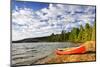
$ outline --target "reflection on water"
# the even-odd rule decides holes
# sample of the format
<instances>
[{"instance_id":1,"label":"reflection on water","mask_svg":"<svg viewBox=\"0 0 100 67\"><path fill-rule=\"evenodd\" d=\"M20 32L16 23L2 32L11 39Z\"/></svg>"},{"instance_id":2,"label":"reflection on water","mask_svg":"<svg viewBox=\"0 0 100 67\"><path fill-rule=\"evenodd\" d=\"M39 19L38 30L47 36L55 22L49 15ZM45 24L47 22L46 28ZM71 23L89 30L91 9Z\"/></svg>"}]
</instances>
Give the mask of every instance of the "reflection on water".
<instances>
[{"instance_id":1,"label":"reflection on water","mask_svg":"<svg viewBox=\"0 0 100 67\"><path fill-rule=\"evenodd\" d=\"M68 42L49 42L51 43L47 42L40 42L36 43L13 43L12 46L12 64L15 65L28 65L33 64L38 60L42 58L44 58L48 56L49 55L54 52L54 50L58 48L73 47L78 46L76 44Z\"/></svg>"}]
</instances>

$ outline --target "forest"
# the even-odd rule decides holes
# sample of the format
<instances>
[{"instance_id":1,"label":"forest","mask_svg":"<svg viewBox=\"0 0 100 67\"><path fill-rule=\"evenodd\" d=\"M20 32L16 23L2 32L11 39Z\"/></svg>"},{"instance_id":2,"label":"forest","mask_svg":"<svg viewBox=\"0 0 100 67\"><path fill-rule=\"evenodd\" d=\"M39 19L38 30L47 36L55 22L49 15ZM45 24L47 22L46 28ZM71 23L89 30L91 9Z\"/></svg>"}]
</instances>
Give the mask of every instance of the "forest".
<instances>
[{"instance_id":1,"label":"forest","mask_svg":"<svg viewBox=\"0 0 100 67\"><path fill-rule=\"evenodd\" d=\"M22 40L14 41L11 42L15 43L19 43L32 42L81 42L79 43L92 40L93 41L94 40L95 42L96 34L96 24L95 22L93 26L91 26L87 23L84 28L81 24L79 28L74 28L70 31L72 32L67 32L64 30L62 30L61 34L55 34L53 33L49 36L43 37L31 38L27 38Z\"/></svg>"},{"instance_id":2,"label":"forest","mask_svg":"<svg viewBox=\"0 0 100 67\"><path fill-rule=\"evenodd\" d=\"M47 39L47 41L52 42L69 42L67 41L76 42L83 42L93 40L95 40L96 36L96 24L95 22L93 26L90 26L87 22L84 28L81 24L80 28L74 28L70 31L72 32L67 32L67 34L65 30L62 31L61 34L56 34L52 33Z\"/></svg>"}]
</instances>

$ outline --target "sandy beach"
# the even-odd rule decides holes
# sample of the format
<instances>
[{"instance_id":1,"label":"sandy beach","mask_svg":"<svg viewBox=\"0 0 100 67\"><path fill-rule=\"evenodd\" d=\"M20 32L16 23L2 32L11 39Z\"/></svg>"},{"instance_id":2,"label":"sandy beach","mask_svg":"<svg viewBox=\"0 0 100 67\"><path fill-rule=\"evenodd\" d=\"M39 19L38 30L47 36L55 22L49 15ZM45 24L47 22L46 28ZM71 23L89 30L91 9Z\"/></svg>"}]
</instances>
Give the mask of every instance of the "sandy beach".
<instances>
[{"instance_id":1,"label":"sandy beach","mask_svg":"<svg viewBox=\"0 0 100 67\"><path fill-rule=\"evenodd\" d=\"M59 63L63 63L76 62L83 62L96 61L96 51L95 47L96 49L95 42L96 41L88 41L84 43L81 44L84 45L85 45L87 50L86 52L82 54L78 54L66 55L58 55L54 53L53 53L47 57L36 62L35 64L46 64Z\"/></svg>"}]
</instances>

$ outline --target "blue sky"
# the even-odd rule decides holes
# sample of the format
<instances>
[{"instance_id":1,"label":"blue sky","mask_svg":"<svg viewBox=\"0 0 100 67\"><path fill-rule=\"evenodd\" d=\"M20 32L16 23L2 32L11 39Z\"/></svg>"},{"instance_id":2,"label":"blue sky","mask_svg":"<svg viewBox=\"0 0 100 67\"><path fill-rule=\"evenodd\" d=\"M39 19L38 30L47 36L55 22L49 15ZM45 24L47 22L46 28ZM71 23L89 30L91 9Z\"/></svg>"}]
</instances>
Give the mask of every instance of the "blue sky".
<instances>
[{"instance_id":1,"label":"blue sky","mask_svg":"<svg viewBox=\"0 0 100 67\"><path fill-rule=\"evenodd\" d=\"M39 3L35 2L22 1L18 2L20 1L13 0L12 3L12 9L13 9L17 8L15 7L18 6L18 8L24 8L24 7L33 9L34 11L39 10L43 8L47 8L49 5L49 3L45 3L37 2ZM34 7L33 5L34 3Z\"/></svg>"},{"instance_id":2,"label":"blue sky","mask_svg":"<svg viewBox=\"0 0 100 67\"><path fill-rule=\"evenodd\" d=\"M95 20L95 13L96 9L95 6L76 5L60 4L47 3L37 2L27 2L23 1L21 2L13 0L12 5L12 39L14 40L18 40L26 38L30 38L39 37L48 36L52 34L52 33L56 34L60 34L62 30L66 30L66 32L70 32L71 31L73 27L79 28L81 24L82 25L85 26L86 23L88 23L92 26L94 24Z\"/></svg>"}]
</instances>

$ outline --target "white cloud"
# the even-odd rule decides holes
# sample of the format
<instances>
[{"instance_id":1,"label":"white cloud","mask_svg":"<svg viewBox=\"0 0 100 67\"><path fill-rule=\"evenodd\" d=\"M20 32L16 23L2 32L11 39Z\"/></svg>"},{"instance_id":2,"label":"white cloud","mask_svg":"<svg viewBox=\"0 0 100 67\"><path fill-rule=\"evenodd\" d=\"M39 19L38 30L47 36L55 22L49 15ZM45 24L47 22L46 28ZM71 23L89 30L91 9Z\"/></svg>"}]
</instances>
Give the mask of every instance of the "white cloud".
<instances>
[{"instance_id":1,"label":"white cloud","mask_svg":"<svg viewBox=\"0 0 100 67\"><path fill-rule=\"evenodd\" d=\"M49 4L49 7L48 8L44 8L40 10L36 11L31 10L33 9L27 8L19 8L16 6L15 10L12 11L12 31L13 29L12 35L12 39L15 40L24 39L22 38L36 37L47 36L51 34L52 33L59 34L63 29L67 31L72 31L70 30L74 27L77 27L82 24L94 22L95 15L96 14L91 11L95 11L95 7L89 6L90 7L86 6L70 5L54 4Z\"/></svg>"}]
</instances>

